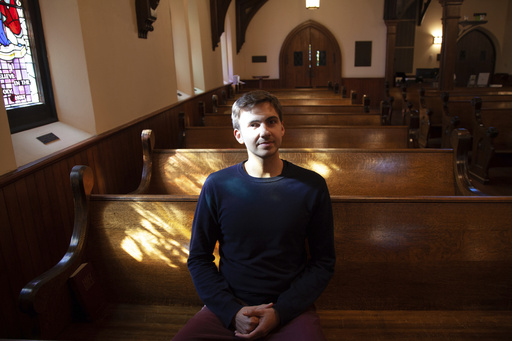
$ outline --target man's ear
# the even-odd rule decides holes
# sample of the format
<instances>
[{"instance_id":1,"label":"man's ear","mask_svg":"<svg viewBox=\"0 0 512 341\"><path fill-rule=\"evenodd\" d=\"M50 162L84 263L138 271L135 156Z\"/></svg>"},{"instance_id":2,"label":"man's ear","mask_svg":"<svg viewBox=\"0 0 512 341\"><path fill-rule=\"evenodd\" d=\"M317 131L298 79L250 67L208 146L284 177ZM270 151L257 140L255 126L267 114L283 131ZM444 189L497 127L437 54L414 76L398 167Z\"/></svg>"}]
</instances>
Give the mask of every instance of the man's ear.
<instances>
[{"instance_id":1,"label":"man's ear","mask_svg":"<svg viewBox=\"0 0 512 341\"><path fill-rule=\"evenodd\" d=\"M234 129L234 135L236 139L240 144L244 144L244 142L243 138L239 129Z\"/></svg>"}]
</instances>

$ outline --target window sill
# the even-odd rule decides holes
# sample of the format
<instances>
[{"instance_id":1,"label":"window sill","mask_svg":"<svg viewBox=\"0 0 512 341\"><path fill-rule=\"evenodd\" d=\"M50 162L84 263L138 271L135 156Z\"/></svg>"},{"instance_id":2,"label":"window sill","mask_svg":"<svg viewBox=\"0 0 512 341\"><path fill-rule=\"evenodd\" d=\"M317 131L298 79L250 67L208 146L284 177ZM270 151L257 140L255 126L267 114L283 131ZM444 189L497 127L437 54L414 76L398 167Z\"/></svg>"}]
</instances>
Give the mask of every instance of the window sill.
<instances>
[{"instance_id":1,"label":"window sill","mask_svg":"<svg viewBox=\"0 0 512 341\"><path fill-rule=\"evenodd\" d=\"M17 167L20 167L44 157L69 147L94 136L90 134L60 122L53 123L11 135L12 141ZM59 139L53 142L45 144L38 140L37 137L50 133L56 135Z\"/></svg>"}]
</instances>

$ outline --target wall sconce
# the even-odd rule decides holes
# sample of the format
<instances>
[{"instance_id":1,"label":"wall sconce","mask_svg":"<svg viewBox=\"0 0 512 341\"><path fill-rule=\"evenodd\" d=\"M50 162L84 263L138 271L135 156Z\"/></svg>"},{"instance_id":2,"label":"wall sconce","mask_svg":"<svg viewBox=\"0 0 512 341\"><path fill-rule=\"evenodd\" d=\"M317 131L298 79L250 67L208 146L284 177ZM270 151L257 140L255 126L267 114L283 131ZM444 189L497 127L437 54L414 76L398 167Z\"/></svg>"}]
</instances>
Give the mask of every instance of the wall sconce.
<instances>
[{"instance_id":1,"label":"wall sconce","mask_svg":"<svg viewBox=\"0 0 512 341\"><path fill-rule=\"evenodd\" d=\"M319 9L320 4L320 0L306 0L306 8L310 10L317 9Z\"/></svg>"},{"instance_id":2,"label":"wall sconce","mask_svg":"<svg viewBox=\"0 0 512 341\"><path fill-rule=\"evenodd\" d=\"M436 45L441 45L442 43L442 36L434 36L433 39L433 44Z\"/></svg>"}]
</instances>

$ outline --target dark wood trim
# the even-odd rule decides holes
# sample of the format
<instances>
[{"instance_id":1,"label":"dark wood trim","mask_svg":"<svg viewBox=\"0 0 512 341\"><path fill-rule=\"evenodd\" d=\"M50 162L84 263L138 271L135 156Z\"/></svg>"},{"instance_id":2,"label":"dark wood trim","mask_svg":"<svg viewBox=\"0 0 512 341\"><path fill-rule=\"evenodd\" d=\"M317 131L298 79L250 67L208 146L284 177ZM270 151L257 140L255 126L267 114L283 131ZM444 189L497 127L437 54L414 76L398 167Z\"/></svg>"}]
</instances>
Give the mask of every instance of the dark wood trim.
<instances>
[{"instance_id":1,"label":"dark wood trim","mask_svg":"<svg viewBox=\"0 0 512 341\"><path fill-rule=\"evenodd\" d=\"M213 52L218 45L220 41L220 37L224 31L226 14L228 10L231 0L210 0L210 10L211 24L212 42L212 46Z\"/></svg>"},{"instance_id":2,"label":"dark wood trim","mask_svg":"<svg viewBox=\"0 0 512 341\"><path fill-rule=\"evenodd\" d=\"M135 0L135 4L137 19L138 37L143 39L147 39L148 32L152 32L154 29L153 24L157 19L156 13L156 9L159 3L159 0Z\"/></svg>"},{"instance_id":3,"label":"dark wood trim","mask_svg":"<svg viewBox=\"0 0 512 341\"><path fill-rule=\"evenodd\" d=\"M237 49L237 53L240 53L241 48L245 41L245 34L248 26L250 22L259 9L268 1L266 0L236 0L236 33Z\"/></svg>"}]
</instances>

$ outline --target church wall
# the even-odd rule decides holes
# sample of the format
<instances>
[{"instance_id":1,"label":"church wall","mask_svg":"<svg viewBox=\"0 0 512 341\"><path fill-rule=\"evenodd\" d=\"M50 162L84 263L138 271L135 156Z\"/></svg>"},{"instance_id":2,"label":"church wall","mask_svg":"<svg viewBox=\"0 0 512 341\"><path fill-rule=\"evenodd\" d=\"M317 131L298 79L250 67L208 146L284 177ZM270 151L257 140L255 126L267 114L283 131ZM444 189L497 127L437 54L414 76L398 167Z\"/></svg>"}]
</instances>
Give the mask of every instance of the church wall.
<instances>
[{"instance_id":1,"label":"church wall","mask_svg":"<svg viewBox=\"0 0 512 341\"><path fill-rule=\"evenodd\" d=\"M267 1L253 18L248 27L245 38L245 42L239 54L235 56L235 73L239 73L242 78L250 79L255 75L268 75L272 78L279 78L279 55L281 47L289 32L302 23L308 20L314 20L327 27L336 38L340 46L342 58L342 78L357 78L384 77L385 71L386 28L383 18L384 0L368 0L352 1L346 0L322 1L318 10L307 10L303 1L289 0ZM372 41L372 65L368 67L354 67L355 41ZM254 55L259 56L263 55L267 56L267 63L251 63Z\"/></svg>"},{"instance_id":2,"label":"church wall","mask_svg":"<svg viewBox=\"0 0 512 341\"><path fill-rule=\"evenodd\" d=\"M223 85L222 62L222 54L220 44L214 51L212 45L210 18L210 11L209 0L196 0L198 5L199 31L200 31L202 52L203 71L204 79L205 91L208 91Z\"/></svg>"},{"instance_id":3,"label":"church wall","mask_svg":"<svg viewBox=\"0 0 512 341\"><path fill-rule=\"evenodd\" d=\"M188 10L183 1L174 1L170 3L171 20L175 63L175 69L177 81L177 87L180 92L182 92L188 96L192 96L194 94L193 73L191 59L191 53Z\"/></svg>"},{"instance_id":4,"label":"church wall","mask_svg":"<svg viewBox=\"0 0 512 341\"><path fill-rule=\"evenodd\" d=\"M57 112L59 121L73 126L91 134L96 134L95 120L91 94L91 85L89 81L80 21L79 10L77 1L53 0L47 0L40 3L43 26L51 74Z\"/></svg>"},{"instance_id":5,"label":"church wall","mask_svg":"<svg viewBox=\"0 0 512 341\"><path fill-rule=\"evenodd\" d=\"M157 9L157 19L154 24L154 31L148 33L147 39L138 38L135 7L134 1L104 1L100 6L95 1L79 1L78 6L84 45L85 56L96 126L96 133L101 133L120 126L147 114L177 102L177 92L172 41L171 21L168 1L161 1Z\"/></svg>"},{"instance_id":6,"label":"church wall","mask_svg":"<svg viewBox=\"0 0 512 341\"><path fill-rule=\"evenodd\" d=\"M467 19L474 20L473 14L482 12L487 13L486 19L487 23L476 27L490 36L496 48L496 62L495 73L509 73L512 66L509 61L512 55L510 40L512 37L512 26L510 23L512 19L512 0L494 0L485 2L485 4L478 0L465 0L462 5L460 10L461 20ZM440 45L432 45L432 37L435 35L442 35L442 6L438 1L431 2L421 25L416 27L414 64L413 68L432 68L439 67L439 63L437 60L437 54L440 53Z\"/></svg>"}]
</instances>

